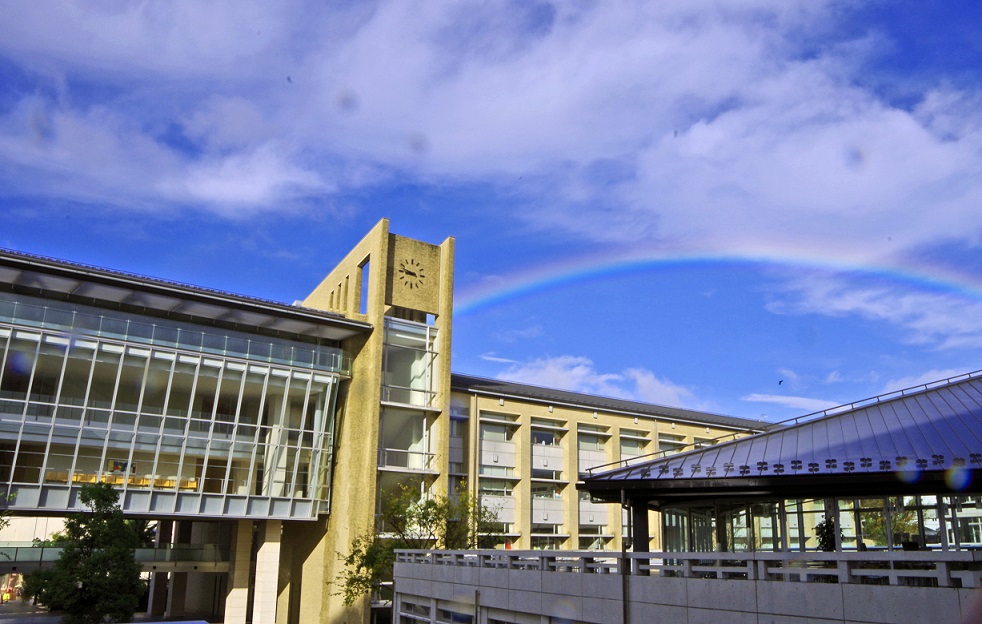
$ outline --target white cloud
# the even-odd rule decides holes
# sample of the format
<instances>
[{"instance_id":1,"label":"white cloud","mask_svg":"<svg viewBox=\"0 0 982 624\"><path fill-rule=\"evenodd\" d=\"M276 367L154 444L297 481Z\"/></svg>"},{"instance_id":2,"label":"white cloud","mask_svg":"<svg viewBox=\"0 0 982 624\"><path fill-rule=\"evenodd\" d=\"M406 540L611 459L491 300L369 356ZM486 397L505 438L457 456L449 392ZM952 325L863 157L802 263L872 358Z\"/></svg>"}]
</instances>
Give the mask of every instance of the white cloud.
<instances>
[{"instance_id":1,"label":"white cloud","mask_svg":"<svg viewBox=\"0 0 982 624\"><path fill-rule=\"evenodd\" d=\"M597 239L761 256L801 253L839 254L858 261L891 255L952 236L971 241L982 228L982 110L977 92L937 83L913 94L911 107L899 108L868 88L866 60L885 42L867 36L851 41L830 39L841 13L838 1L788 3L784 0L584 3L446 2L412 4L382 0L372 3L11 3L0 26L0 59L24 79L5 85L15 106L0 111L0 163L7 193L162 208L188 204L229 214L290 208L295 203L405 175L422 183L493 183L522 200L518 218Z\"/></svg>"},{"instance_id":2,"label":"white cloud","mask_svg":"<svg viewBox=\"0 0 982 624\"><path fill-rule=\"evenodd\" d=\"M516 364L520 363L517 360L501 357L492 352L481 354L480 359L485 361L497 363L512 364Z\"/></svg>"},{"instance_id":3,"label":"white cloud","mask_svg":"<svg viewBox=\"0 0 982 624\"><path fill-rule=\"evenodd\" d=\"M799 385L800 377L796 372L790 369L781 367L777 371L777 372L781 378L781 386L785 383L792 387L796 387Z\"/></svg>"},{"instance_id":4,"label":"white cloud","mask_svg":"<svg viewBox=\"0 0 982 624\"><path fill-rule=\"evenodd\" d=\"M853 316L888 323L902 330L907 343L942 349L976 349L982 346L982 302L966 299L955 294L926 291L908 287L863 283L839 276L824 274L799 275L793 281L786 284L782 299L767 304L770 311L781 314L817 314L834 317Z\"/></svg>"},{"instance_id":5,"label":"white cloud","mask_svg":"<svg viewBox=\"0 0 982 624\"><path fill-rule=\"evenodd\" d=\"M568 356L544 357L513 365L499 374L497 378L538 386L549 387L602 396L641 401L660 405L701 410L709 409L706 404L697 400L692 390L659 377L652 372L642 368L629 368L619 372L600 372L588 357Z\"/></svg>"},{"instance_id":6,"label":"white cloud","mask_svg":"<svg viewBox=\"0 0 982 624\"><path fill-rule=\"evenodd\" d=\"M881 394L891 393L900 390L907 389L964 375L965 370L945 369L933 369L925 372L919 375L888 380L884 385Z\"/></svg>"},{"instance_id":7,"label":"white cloud","mask_svg":"<svg viewBox=\"0 0 982 624\"><path fill-rule=\"evenodd\" d=\"M822 411L840 405L840 403L826 400L806 397L779 395L763 394L755 393L744 396L741 400L749 402L754 402L774 404L787 408L804 410L807 413Z\"/></svg>"},{"instance_id":8,"label":"white cloud","mask_svg":"<svg viewBox=\"0 0 982 624\"><path fill-rule=\"evenodd\" d=\"M838 383L843 381L843 375L837 370L829 372L825 379L826 384Z\"/></svg>"}]
</instances>

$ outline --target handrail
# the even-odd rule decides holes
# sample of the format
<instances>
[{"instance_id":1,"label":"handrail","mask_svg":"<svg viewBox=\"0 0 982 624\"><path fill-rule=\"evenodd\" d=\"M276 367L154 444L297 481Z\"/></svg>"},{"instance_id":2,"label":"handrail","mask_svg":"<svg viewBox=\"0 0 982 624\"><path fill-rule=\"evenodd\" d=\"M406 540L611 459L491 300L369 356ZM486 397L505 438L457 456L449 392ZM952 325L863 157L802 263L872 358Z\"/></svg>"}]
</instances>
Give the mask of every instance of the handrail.
<instances>
[{"instance_id":1,"label":"handrail","mask_svg":"<svg viewBox=\"0 0 982 624\"><path fill-rule=\"evenodd\" d=\"M432 463L436 455L433 453L421 451L414 451L405 449L383 448L378 449L378 467L383 468L403 468L409 470L429 471L433 470ZM401 463L393 460L400 459L405 459Z\"/></svg>"},{"instance_id":2,"label":"handrail","mask_svg":"<svg viewBox=\"0 0 982 624\"><path fill-rule=\"evenodd\" d=\"M134 548L134 558L138 563L155 562L190 562L221 563L229 561L229 552L227 548L222 548L215 545L182 545L178 544L159 548ZM5 547L0 546L0 564L45 563L57 561L64 550L65 546L27 546Z\"/></svg>"},{"instance_id":3,"label":"handrail","mask_svg":"<svg viewBox=\"0 0 982 624\"><path fill-rule=\"evenodd\" d=\"M522 551L480 550L462 551L396 550L396 563L573 573L624 574L639 576L658 576L679 578L765 580L806 582L820 579L825 582L842 583L867 583L872 580L891 585L901 585L926 582L931 586L977 588L982 580L982 550L940 551L832 552L684 552L621 553L610 551Z\"/></svg>"}]
</instances>

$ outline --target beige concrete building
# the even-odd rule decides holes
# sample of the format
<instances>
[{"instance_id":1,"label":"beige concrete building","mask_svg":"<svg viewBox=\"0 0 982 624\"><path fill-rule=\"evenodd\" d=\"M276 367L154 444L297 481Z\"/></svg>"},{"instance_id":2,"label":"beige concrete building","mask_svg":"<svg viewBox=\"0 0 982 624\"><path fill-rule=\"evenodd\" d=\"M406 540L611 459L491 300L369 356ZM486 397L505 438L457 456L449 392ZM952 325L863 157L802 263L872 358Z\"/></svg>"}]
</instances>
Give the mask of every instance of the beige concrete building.
<instances>
[{"instance_id":1,"label":"beige concrete building","mask_svg":"<svg viewBox=\"0 0 982 624\"><path fill-rule=\"evenodd\" d=\"M207 567L146 564L152 580L149 611L153 613L223 615L225 623L360 622L370 619L372 601L344 608L333 582L341 571L338 553L374 524L379 500L409 479L422 483L421 496L465 486L498 511L503 549L620 549L627 517L581 497L574 486L586 469L647 454L711 444L720 437L740 436L763 423L703 413L451 374L454 239L433 245L392 234L385 219L361 240L304 300L288 305L10 252L0 253L0 486L15 514L55 517L78 509L77 491L84 483L102 481L117 485L126 514L158 520L158 547L178 551L200 547L227 554Z\"/></svg>"},{"instance_id":2,"label":"beige concrete building","mask_svg":"<svg viewBox=\"0 0 982 624\"><path fill-rule=\"evenodd\" d=\"M452 483L463 481L484 504L497 510L505 547L520 549L619 550L628 525L626 513L613 510L610 505L597 504L576 490L575 485L588 470L604 465L615 466L641 456L657 456L707 446L746 435L751 427L763 427L763 423L705 413L456 374L452 375L450 461L447 469ZM660 548L660 535L653 535L651 547Z\"/></svg>"}]
</instances>

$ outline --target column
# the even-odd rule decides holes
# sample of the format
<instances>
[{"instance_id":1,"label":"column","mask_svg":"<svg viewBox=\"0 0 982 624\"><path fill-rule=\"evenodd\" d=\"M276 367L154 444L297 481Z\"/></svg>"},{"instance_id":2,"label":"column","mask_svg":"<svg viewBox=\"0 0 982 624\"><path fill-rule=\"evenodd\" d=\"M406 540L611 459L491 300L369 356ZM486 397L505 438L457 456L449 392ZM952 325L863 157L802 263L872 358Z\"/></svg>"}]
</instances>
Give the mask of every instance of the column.
<instances>
[{"instance_id":1,"label":"column","mask_svg":"<svg viewBox=\"0 0 982 624\"><path fill-rule=\"evenodd\" d=\"M631 502L632 523L633 527L632 544L632 548L634 552L649 552L650 537L647 505L645 501L635 500Z\"/></svg>"},{"instance_id":2,"label":"column","mask_svg":"<svg viewBox=\"0 0 982 624\"><path fill-rule=\"evenodd\" d=\"M147 613L153 615L163 615L167 604L168 586L169 581L167 572L152 572L151 577ZM158 520L155 541L155 549L167 548L171 547L173 522L166 520Z\"/></svg>"},{"instance_id":3,"label":"column","mask_svg":"<svg viewBox=\"0 0 982 624\"><path fill-rule=\"evenodd\" d=\"M264 524L263 538L257 554L252 624L275 624L278 588L279 563L281 543L281 520L267 520Z\"/></svg>"},{"instance_id":4,"label":"column","mask_svg":"<svg viewBox=\"0 0 982 624\"><path fill-rule=\"evenodd\" d=\"M236 523L234 539L232 547L228 589L225 608L224 624L245 624L248 612L249 579L252 537L252 522L247 520L241 520Z\"/></svg>"},{"instance_id":5,"label":"column","mask_svg":"<svg viewBox=\"0 0 982 624\"><path fill-rule=\"evenodd\" d=\"M188 576L188 572L171 572L170 577L169 592L167 602L167 608L165 612L165 617L169 618L184 615Z\"/></svg>"}]
</instances>

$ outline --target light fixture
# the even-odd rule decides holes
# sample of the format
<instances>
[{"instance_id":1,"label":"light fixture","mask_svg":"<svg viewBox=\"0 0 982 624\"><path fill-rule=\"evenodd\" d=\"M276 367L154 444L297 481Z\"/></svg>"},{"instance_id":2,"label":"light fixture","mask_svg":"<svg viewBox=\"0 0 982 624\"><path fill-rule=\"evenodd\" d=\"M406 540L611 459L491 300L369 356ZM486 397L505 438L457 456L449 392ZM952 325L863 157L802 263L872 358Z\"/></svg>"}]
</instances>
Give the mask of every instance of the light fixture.
<instances>
[{"instance_id":1,"label":"light fixture","mask_svg":"<svg viewBox=\"0 0 982 624\"><path fill-rule=\"evenodd\" d=\"M596 419L598 418L598 415L596 411L594 412L593 413L593 418Z\"/></svg>"},{"instance_id":2,"label":"light fixture","mask_svg":"<svg viewBox=\"0 0 982 624\"><path fill-rule=\"evenodd\" d=\"M554 406L550 405L548 407L548 412L551 413L553 412L553 407Z\"/></svg>"},{"instance_id":3,"label":"light fixture","mask_svg":"<svg viewBox=\"0 0 982 624\"><path fill-rule=\"evenodd\" d=\"M504 400L503 398L499 398L499 406L503 406L504 404Z\"/></svg>"},{"instance_id":4,"label":"light fixture","mask_svg":"<svg viewBox=\"0 0 982 624\"><path fill-rule=\"evenodd\" d=\"M634 417L633 422L635 423L633 424L638 424L639 420L638 417Z\"/></svg>"},{"instance_id":5,"label":"light fixture","mask_svg":"<svg viewBox=\"0 0 982 624\"><path fill-rule=\"evenodd\" d=\"M674 429L676 428L676 423L674 422L671 423L671 428Z\"/></svg>"}]
</instances>

